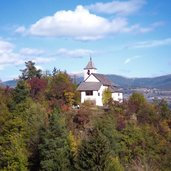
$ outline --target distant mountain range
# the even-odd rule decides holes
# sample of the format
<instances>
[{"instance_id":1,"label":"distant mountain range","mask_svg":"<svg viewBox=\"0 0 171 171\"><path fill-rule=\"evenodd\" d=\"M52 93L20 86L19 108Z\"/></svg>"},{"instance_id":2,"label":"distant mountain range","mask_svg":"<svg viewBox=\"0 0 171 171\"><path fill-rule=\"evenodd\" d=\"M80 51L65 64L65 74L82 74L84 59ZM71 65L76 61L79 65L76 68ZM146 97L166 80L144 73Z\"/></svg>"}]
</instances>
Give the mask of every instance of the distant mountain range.
<instances>
[{"instance_id":1,"label":"distant mountain range","mask_svg":"<svg viewBox=\"0 0 171 171\"><path fill-rule=\"evenodd\" d=\"M115 75L107 75L108 78L114 83L120 86L120 87L127 88L139 88L137 87L144 88L154 88L166 90L171 90L171 74L167 75L161 76L150 78L129 78L121 76Z\"/></svg>"},{"instance_id":2,"label":"distant mountain range","mask_svg":"<svg viewBox=\"0 0 171 171\"><path fill-rule=\"evenodd\" d=\"M129 78L117 75L111 74L107 75L106 75L114 84L122 88L155 88L165 90L171 90L171 73L170 75L166 75L157 77L149 78ZM83 79L83 77L77 77L77 83L80 83Z\"/></svg>"},{"instance_id":3,"label":"distant mountain range","mask_svg":"<svg viewBox=\"0 0 171 171\"><path fill-rule=\"evenodd\" d=\"M166 75L157 77L149 78L129 78L117 75L111 74L107 75L106 75L114 84L120 86L118 87L127 88L155 88L165 90L171 90L171 73L170 75ZM1 85L6 86L15 87L17 83L17 81L15 80L8 80L10 81L2 82ZM74 82L76 82L78 84L83 81L83 77L79 75L80 76L75 75L74 78Z\"/></svg>"},{"instance_id":4,"label":"distant mountain range","mask_svg":"<svg viewBox=\"0 0 171 171\"><path fill-rule=\"evenodd\" d=\"M7 81L0 83L0 86L4 86L15 87L17 84L17 80L11 80Z\"/></svg>"}]
</instances>

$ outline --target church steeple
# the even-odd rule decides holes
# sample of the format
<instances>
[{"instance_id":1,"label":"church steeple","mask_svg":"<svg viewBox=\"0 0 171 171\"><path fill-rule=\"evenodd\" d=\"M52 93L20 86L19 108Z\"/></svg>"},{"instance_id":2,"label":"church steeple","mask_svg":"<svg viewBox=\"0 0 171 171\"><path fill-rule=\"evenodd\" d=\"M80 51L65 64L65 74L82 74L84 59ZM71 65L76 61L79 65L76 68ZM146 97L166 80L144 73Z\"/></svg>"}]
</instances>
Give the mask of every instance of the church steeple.
<instances>
[{"instance_id":1,"label":"church steeple","mask_svg":"<svg viewBox=\"0 0 171 171\"><path fill-rule=\"evenodd\" d=\"M84 69L84 80L90 75L92 74L90 73L96 73L96 69L97 70L95 67L93 61L92 63L92 59L90 56L90 60Z\"/></svg>"},{"instance_id":2,"label":"church steeple","mask_svg":"<svg viewBox=\"0 0 171 171\"><path fill-rule=\"evenodd\" d=\"M90 56L90 60L84 69L96 69L92 61L92 58Z\"/></svg>"}]
</instances>

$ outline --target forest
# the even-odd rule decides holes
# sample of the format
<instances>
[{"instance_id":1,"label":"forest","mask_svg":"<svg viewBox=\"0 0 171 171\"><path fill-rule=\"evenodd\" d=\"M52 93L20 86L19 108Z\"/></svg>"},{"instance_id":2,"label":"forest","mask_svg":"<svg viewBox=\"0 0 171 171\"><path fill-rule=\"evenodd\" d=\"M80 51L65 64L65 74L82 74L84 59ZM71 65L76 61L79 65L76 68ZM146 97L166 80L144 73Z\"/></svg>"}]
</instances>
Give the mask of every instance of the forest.
<instances>
[{"instance_id":1,"label":"forest","mask_svg":"<svg viewBox=\"0 0 171 171\"><path fill-rule=\"evenodd\" d=\"M42 71L36 68L34 62L30 61L25 62L25 69L21 71L16 88L4 87L0 87L0 171L95 171L171 171L171 111L166 101L156 99L151 103L147 102L143 95L135 92L129 98L122 103L113 102L108 92L105 94L103 99L106 107L102 108L93 105L91 102L87 101L83 104L80 104L80 94L76 90L77 86L67 73L66 71L61 71L54 68L51 74L42 74ZM80 108L72 108L79 103Z\"/></svg>"}]
</instances>

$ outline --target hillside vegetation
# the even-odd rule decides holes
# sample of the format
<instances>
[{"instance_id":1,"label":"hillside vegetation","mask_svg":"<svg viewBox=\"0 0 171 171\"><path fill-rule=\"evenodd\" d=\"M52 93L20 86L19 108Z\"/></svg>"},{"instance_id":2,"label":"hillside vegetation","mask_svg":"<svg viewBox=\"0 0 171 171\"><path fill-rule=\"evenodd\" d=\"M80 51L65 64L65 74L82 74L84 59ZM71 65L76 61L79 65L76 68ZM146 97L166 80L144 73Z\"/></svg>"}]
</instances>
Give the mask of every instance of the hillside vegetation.
<instances>
[{"instance_id":1,"label":"hillside vegetation","mask_svg":"<svg viewBox=\"0 0 171 171\"><path fill-rule=\"evenodd\" d=\"M15 88L3 87L0 88L0 171L60 171L171 171L171 112L165 100L148 103L143 95L136 93L132 94L128 100L121 104L115 102L110 99L107 100L105 109L94 106L91 102L82 103L79 109L73 109L72 106L78 104L80 100L80 94L76 91L76 87L67 73L54 69L51 76L43 76L40 70L36 69L35 65L32 61L27 61L25 69L21 71L21 76Z\"/></svg>"}]
</instances>

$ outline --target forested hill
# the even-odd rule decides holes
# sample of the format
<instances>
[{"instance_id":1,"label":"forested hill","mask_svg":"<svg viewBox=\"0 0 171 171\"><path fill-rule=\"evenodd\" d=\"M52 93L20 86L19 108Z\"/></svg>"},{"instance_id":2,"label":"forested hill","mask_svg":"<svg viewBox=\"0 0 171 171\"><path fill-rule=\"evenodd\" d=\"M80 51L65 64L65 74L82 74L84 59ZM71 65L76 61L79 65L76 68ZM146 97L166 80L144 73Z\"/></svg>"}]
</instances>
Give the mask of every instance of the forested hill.
<instances>
[{"instance_id":1,"label":"forested hill","mask_svg":"<svg viewBox=\"0 0 171 171\"><path fill-rule=\"evenodd\" d=\"M106 75L113 83L121 87L126 88L138 88L136 87L151 88L163 89L167 90L171 89L171 73L170 75L166 75L157 77L147 78L130 78L117 75L111 74L107 74L109 75ZM77 81L78 83L82 81L83 79L83 77L77 77Z\"/></svg>"},{"instance_id":2,"label":"forested hill","mask_svg":"<svg viewBox=\"0 0 171 171\"><path fill-rule=\"evenodd\" d=\"M15 87L16 87L17 83L17 80L10 80L8 81L7 81L0 83L0 85L4 86Z\"/></svg>"},{"instance_id":3,"label":"forested hill","mask_svg":"<svg viewBox=\"0 0 171 171\"><path fill-rule=\"evenodd\" d=\"M120 76L114 75L107 75L109 79L110 79L115 83L121 86L122 87L129 87L133 88L138 87L153 88L164 89L171 89L171 73L170 75L166 75L157 77L149 78L128 78Z\"/></svg>"},{"instance_id":4,"label":"forested hill","mask_svg":"<svg viewBox=\"0 0 171 171\"><path fill-rule=\"evenodd\" d=\"M94 171L147 171L171 171L171 110L165 100L155 100L150 104L142 94L134 93L126 100L122 103L118 103L112 100L110 93L103 93L103 100L104 108L96 106L92 101L87 101L83 104L80 103L80 93L76 90L77 86L72 81L67 73L54 69L51 75L43 76L41 70L37 69L34 62L28 61L24 70L21 70L21 74L17 84L14 88L4 87L0 87L0 171ZM78 103L80 108L74 108Z\"/></svg>"}]
</instances>

